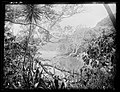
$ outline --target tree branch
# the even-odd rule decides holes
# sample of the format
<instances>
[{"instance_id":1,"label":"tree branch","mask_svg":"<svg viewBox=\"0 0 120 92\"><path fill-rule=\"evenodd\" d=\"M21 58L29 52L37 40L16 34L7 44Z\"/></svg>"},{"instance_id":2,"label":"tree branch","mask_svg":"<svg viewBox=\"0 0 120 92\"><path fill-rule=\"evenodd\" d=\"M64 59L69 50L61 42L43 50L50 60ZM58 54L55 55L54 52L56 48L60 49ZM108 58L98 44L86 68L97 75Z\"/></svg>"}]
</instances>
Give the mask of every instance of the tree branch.
<instances>
[{"instance_id":1,"label":"tree branch","mask_svg":"<svg viewBox=\"0 0 120 92\"><path fill-rule=\"evenodd\" d=\"M26 23L28 24L17 22L7 19L4 20L12 23L24 25L28 25L32 23Z\"/></svg>"},{"instance_id":2,"label":"tree branch","mask_svg":"<svg viewBox=\"0 0 120 92\"><path fill-rule=\"evenodd\" d=\"M47 71L45 67L40 63L39 64L47 74L53 77L53 74L52 73Z\"/></svg>"},{"instance_id":3,"label":"tree branch","mask_svg":"<svg viewBox=\"0 0 120 92\"><path fill-rule=\"evenodd\" d=\"M60 18L60 16L61 18L64 13L65 9L65 7L62 12L58 18L56 20L50 27L50 29L53 27ZM68 5L64 6L67 7L67 6Z\"/></svg>"},{"instance_id":4,"label":"tree branch","mask_svg":"<svg viewBox=\"0 0 120 92\"><path fill-rule=\"evenodd\" d=\"M59 69L59 68L55 66L55 67L51 65L47 64L43 64L43 66L46 66L53 67L58 70L62 72L66 72L71 74L71 71L63 70L64 69ZM72 73L78 75L80 74L78 73Z\"/></svg>"}]
</instances>

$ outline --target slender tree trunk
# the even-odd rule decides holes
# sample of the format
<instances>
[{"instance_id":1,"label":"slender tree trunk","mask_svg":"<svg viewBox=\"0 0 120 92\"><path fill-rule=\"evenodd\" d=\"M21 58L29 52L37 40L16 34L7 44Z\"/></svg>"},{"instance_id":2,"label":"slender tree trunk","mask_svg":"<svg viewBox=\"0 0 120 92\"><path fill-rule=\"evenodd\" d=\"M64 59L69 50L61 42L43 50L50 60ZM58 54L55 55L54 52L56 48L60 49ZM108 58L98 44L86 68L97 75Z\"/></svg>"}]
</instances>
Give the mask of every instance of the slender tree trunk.
<instances>
[{"instance_id":1,"label":"slender tree trunk","mask_svg":"<svg viewBox=\"0 0 120 92\"><path fill-rule=\"evenodd\" d=\"M31 25L30 23L30 28L28 37L26 39L26 44L25 42L26 46L25 44L26 48L25 46L26 50L25 48L25 54L24 58L23 67L25 66L25 60L28 50L29 38L30 40L31 34Z\"/></svg>"},{"instance_id":2,"label":"slender tree trunk","mask_svg":"<svg viewBox=\"0 0 120 92\"><path fill-rule=\"evenodd\" d=\"M28 47L30 39L30 38L32 34L32 25L30 24L29 34L26 40L26 48L25 46L26 50L25 48L25 53L23 65L23 70L24 68L23 74L24 81L27 79L24 77L26 74L25 73L26 69L25 71L25 65L27 53L31 53L27 51L30 49L28 49L29 45ZM31 74L32 64L31 65L32 61L30 56L29 55L30 62L29 73L31 73L27 75L28 81L27 80L27 84L28 86L26 87L30 87L29 80L29 78Z\"/></svg>"},{"instance_id":3,"label":"slender tree trunk","mask_svg":"<svg viewBox=\"0 0 120 92\"><path fill-rule=\"evenodd\" d=\"M107 11L110 18L112 22L115 29L116 29L116 20L108 4L104 4L104 6L106 10Z\"/></svg>"}]
</instances>

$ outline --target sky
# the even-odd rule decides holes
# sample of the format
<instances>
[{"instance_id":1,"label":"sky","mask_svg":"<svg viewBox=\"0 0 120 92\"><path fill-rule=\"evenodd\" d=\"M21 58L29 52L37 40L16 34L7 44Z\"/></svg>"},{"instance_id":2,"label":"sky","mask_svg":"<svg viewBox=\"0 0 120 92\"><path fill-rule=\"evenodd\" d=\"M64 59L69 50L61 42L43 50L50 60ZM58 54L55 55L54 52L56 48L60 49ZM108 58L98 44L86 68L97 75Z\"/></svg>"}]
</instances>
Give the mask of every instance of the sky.
<instances>
[{"instance_id":1,"label":"sky","mask_svg":"<svg viewBox=\"0 0 120 92\"><path fill-rule=\"evenodd\" d=\"M63 27L66 25L70 25L76 27L78 25L83 25L88 27L92 27L91 28L95 26L100 20L106 17L107 17L108 14L104 6L102 5L104 4L84 4L86 9L86 11L82 13L78 14L75 15L69 18L63 19L63 21L59 24ZM116 13L116 4L109 4L110 7L113 13Z\"/></svg>"}]
</instances>

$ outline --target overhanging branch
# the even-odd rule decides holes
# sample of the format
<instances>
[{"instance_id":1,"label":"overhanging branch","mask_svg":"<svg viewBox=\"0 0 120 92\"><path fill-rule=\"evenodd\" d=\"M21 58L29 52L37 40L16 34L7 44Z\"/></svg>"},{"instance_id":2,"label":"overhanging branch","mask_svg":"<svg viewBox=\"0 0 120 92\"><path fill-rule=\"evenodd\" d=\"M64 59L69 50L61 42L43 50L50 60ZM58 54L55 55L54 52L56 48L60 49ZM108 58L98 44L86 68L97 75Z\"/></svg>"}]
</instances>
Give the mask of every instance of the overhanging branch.
<instances>
[{"instance_id":1,"label":"overhanging branch","mask_svg":"<svg viewBox=\"0 0 120 92\"><path fill-rule=\"evenodd\" d=\"M66 71L68 70L58 68L58 67L47 64L44 64L42 65L43 67L46 66L52 67L62 72L66 72L70 74L72 73L71 72L72 71ZM72 74L79 75L79 73L73 73Z\"/></svg>"},{"instance_id":2,"label":"overhanging branch","mask_svg":"<svg viewBox=\"0 0 120 92\"><path fill-rule=\"evenodd\" d=\"M4 21L6 21L16 24L26 25L30 25L31 24L36 26L48 32L50 32L48 30L36 24L32 23L29 23L25 24L27 23L23 23L12 21L7 19ZM57 39L60 39L58 38L57 38L50 34L51 36ZM53 42L49 41L52 43L56 43L57 42Z\"/></svg>"}]
</instances>

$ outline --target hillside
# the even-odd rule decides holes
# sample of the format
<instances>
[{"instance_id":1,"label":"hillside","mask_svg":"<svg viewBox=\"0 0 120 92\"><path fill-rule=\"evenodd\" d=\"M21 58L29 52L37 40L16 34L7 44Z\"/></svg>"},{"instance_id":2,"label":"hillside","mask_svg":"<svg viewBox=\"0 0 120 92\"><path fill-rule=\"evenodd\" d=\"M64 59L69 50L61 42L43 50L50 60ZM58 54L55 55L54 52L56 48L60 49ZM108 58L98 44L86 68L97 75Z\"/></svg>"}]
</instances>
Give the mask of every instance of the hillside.
<instances>
[{"instance_id":1,"label":"hillside","mask_svg":"<svg viewBox=\"0 0 120 92\"><path fill-rule=\"evenodd\" d=\"M96 24L96 27L103 26L113 26L112 23L112 22L109 17L108 15L107 17L106 17ZM116 19L116 14L114 14L114 15Z\"/></svg>"}]
</instances>

